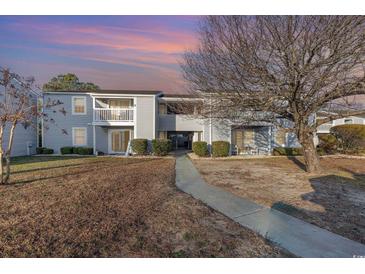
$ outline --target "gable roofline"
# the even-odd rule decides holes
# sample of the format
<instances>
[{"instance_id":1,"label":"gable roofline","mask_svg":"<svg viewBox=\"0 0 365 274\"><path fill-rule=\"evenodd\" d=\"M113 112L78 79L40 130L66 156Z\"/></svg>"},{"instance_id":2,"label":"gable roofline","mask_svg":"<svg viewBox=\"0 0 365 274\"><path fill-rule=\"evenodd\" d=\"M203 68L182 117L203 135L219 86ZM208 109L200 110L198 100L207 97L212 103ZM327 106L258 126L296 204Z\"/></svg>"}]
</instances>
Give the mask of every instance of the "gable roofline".
<instances>
[{"instance_id":1,"label":"gable roofline","mask_svg":"<svg viewBox=\"0 0 365 274\"><path fill-rule=\"evenodd\" d=\"M190 94L186 94L186 93L184 94L163 94L162 97L165 98L199 98L201 97L194 95Z\"/></svg>"},{"instance_id":2,"label":"gable roofline","mask_svg":"<svg viewBox=\"0 0 365 274\"><path fill-rule=\"evenodd\" d=\"M152 90L105 90L85 91L78 91L80 90L71 91L67 90L67 91L56 90L54 91L43 91L43 93L56 94L82 94L103 95L163 95L162 91Z\"/></svg>"},{"instance_id":3,"label":"gable roofline","mask_svg":"<svg viewBox=\"0 0 365 274\"><path fill-rule=\"evenodd\" d=\"M29 90L31 93L37 97L41 97L41 90L37 88L38 89L34 89L31 87L30 86ZM23 86L24 84L15 77L14 78L11 74L11 81L16 82L19 86ZM4 69L4 68L0 66L0 73L3 73Z\"/></svg>"}]
</instances>

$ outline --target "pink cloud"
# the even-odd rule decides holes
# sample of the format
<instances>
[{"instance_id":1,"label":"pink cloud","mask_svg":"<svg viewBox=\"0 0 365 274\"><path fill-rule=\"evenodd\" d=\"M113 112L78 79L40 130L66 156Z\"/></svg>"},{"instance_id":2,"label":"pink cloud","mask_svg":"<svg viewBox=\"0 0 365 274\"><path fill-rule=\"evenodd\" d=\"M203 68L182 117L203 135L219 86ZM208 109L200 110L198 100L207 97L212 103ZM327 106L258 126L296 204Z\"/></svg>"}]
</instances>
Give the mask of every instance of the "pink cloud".
<instances>
[{"instance_id":1,"label":"pink cloud","mask_svg":"<svg viewBox=\"0 0 365 274\"><path fill-rule=\"evenodd\" d=\"M166 91L181 91L183 84L178 66L182 53L187 49L194 47L197 43L194 32L182 29L177 31L164 25L144 25L129 27L119 27L99 25L56 24L52 22L47 24L38 22L30 22L26 18L13 23L6 27L21 35L24 43L15 45L18 48L22 48L28 52L36 51L40 54L44 53L51 55L111 64L133 66L142 70L132 70L122 67L116 71L115 67L106 70L104 64L101 70L98 64L91 64L89 68L80 62L78 66L74 65L74 61L67 66L68 59L64 58L63 64L41 61L33 64L32 71L41 71L40 75L47 75L47 77L39 77L42 83L57 74L70 71L78 74L83 81L92 81L104 88L109 89L158 89ZM29 46L27 41L36 42L39 46ZM7 45L2 44L0 47L15 47L11 44ZM27 64L25 60L23 65Z\"/></svg>"}]
</instances>

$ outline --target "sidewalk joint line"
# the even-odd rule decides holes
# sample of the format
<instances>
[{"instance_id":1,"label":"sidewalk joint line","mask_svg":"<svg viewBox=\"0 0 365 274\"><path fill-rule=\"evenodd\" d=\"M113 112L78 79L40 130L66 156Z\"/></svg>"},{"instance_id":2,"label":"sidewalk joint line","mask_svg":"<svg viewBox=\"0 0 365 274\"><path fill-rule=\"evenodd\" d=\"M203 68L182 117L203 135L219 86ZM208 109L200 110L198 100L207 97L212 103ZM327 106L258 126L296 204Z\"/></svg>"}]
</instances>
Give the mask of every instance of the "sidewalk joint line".
<instances>
[{"instance_id":1,"label":"sidewalk joint line","mask_svg":"<svg viewBox=\"0 0 365 274\"><path fill-rule=\"evenodd\" d=\"M256 209L250 212L238 215L233 217L235 219L241 217L247 216L258 212L263 210L264 208L263 206L262 208Z\"/></svg>"}]
</instances>

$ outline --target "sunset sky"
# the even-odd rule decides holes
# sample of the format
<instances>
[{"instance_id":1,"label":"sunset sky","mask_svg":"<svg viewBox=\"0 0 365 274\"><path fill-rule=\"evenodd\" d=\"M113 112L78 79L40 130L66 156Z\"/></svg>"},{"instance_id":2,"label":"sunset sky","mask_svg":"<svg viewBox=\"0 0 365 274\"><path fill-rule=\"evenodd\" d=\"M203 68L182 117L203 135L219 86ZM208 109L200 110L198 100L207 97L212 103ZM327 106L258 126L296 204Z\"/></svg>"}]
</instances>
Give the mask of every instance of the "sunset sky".
<instances>
[{"instance_id":1,"label":"sunset sky","mask_svg":"<svg viewBox=\"0 0 365 274\"><path fill-rule=\"evenodd\" d=\"M11 69L24 76L34 76L38 84L42 85L55 75L70 72L77 74L81 81L89 81L97 84L104 89L153 89L176 93L183 92L183 84L178 63L184 50L194 48L197 43L196 31L199 17L189 16L0 16L0 65Z\"/></svg>"}]
</instances>

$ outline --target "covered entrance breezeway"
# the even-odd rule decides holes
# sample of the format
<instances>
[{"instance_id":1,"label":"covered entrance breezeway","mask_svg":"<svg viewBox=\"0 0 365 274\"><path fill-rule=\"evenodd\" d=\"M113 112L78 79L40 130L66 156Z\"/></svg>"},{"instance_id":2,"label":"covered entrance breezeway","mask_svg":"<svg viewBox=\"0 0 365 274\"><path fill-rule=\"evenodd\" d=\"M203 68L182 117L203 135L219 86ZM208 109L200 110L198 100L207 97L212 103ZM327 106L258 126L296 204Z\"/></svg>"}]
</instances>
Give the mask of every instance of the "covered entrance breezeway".
<instances>
[{"instance_id":1,"label":"covered entrance breezeway","mask_svg":"<svg viewBox=\"0 0 365 274\"><path fill-rule=\"evenodd\" d=\"M192 144L194 133L193 131L167 131L167 139L171 140L172 142L172 149L175 150L181 150L179 149L186 150L191 150L192 148Z\"/></svg>"}]
</instances>

